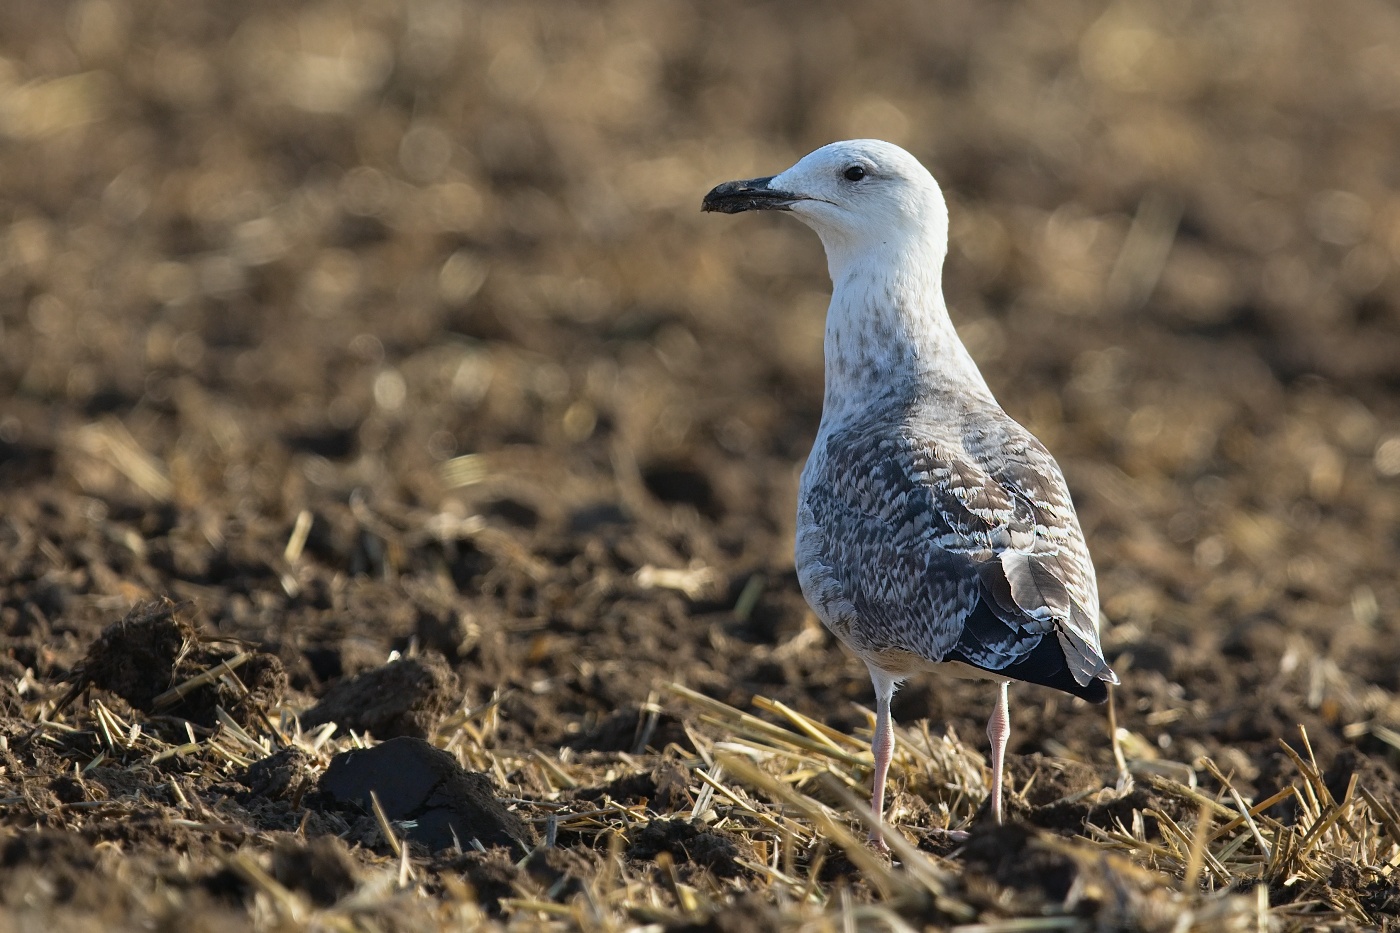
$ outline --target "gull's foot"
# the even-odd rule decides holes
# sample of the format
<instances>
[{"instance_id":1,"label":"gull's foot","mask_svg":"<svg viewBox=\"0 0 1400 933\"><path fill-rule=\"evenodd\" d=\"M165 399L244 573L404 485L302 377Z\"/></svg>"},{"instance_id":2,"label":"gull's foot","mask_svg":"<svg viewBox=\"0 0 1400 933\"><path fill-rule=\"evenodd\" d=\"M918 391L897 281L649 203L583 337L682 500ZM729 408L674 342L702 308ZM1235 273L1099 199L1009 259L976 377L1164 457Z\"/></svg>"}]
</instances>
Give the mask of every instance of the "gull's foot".
<instances>
[{"instance_id":1,"label":"gull's foot","mask_svg":"<svg viewBox=\"0 0 1400 933\"><path fill-rule=\"evenodd\" d=\"M868 843L875 851L886 855L890 854L890 849L884 838L883 833L879 831L873 831L868 838Z\"/></svg>"}]
</instances>

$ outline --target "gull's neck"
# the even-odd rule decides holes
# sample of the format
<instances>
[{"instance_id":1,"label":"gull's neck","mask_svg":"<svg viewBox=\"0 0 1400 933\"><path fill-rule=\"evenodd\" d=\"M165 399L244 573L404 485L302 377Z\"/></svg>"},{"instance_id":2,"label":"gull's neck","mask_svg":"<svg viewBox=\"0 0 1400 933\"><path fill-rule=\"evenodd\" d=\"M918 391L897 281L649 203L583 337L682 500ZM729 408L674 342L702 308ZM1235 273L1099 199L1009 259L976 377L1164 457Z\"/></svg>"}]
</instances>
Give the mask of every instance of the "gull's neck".
<instances>
[{"instance_id":1,"label":"gull's neck","mask_svg":"<svg viewBox=\"0 0 1400 933\"><path fill-rule=\"evenodd\" d=\"M847 244L824 237L833 286L825 333L825 380L824 421L840 421L886 405L905 406L917 400L948 409L950 418L959 411L996 403L983 377L953 327L942 292L941 269L946 250L935 229L934 236L887 240L858 251L846 248Z\"/></svg>"}]
</instances>

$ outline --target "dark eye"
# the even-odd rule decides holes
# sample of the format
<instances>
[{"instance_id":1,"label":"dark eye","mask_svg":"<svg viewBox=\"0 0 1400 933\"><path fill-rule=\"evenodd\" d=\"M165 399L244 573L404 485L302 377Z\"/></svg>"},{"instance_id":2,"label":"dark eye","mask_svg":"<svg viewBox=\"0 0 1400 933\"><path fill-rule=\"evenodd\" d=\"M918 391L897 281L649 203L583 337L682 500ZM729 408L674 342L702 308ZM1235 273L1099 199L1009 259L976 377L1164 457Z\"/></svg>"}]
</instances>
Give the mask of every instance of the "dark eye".
<instances>
[{"instance_id":1,"label":"dark eye","mask_svg":"<svg viewBox=\"0 0 1400 933\"><path fill-rule=\"evenodd\" d=\"M857 163L846 168L842 174L845 179L852 182L856 182L862 180L866 174L866 169Z\"/></svg>"}]
</instances>

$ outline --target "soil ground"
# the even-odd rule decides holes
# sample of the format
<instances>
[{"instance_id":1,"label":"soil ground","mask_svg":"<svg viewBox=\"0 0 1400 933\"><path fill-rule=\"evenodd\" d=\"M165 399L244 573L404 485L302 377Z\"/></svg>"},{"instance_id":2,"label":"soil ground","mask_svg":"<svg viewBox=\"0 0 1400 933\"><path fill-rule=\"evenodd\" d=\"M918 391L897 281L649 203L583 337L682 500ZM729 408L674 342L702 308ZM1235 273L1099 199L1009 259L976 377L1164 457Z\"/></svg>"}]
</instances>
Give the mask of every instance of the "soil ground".
<instances>
[{"instance_id":1,"label":"soil ground","mask_svg":"<svg viewBox=\"0 0 1400 933\"><path fill-rule=\"evenodd\" d=\"M1400 829L1400 12L1375 1L798 3L255 3L11 0L0 6L0 675L0 927L22 929L448 928L482 922L734 930L900 918L935 927L1052 915L1059 929L1398 929ZM715 182L776 172L818 144L859 135L892 138L925 160L949 192L953 243L944 280L956 322L1006 409L1042 438L1064 466L1100 573L1107 654L1122 677L1114 708L1133 788L1120 787L1104 710L1031 686L1012 690L1012 827L981 821L986 684L917 678L895 698L903 739L891 815L928 861L873 866L838 833L861 832L841 794L860 794L872 691L864 669L815 624L798 591L791 560L796 478L819 419L825 270L817 240L786 217L702 217L698 200ZM391 739L443 748L470 776L416 744L398 777L429 781L384 818L325 776L334 755ZM485 820L498 846L451 835ZM1277 797L1251 824L1232 814ZM938 832L972 828L961 849Z\"/></svg>"}]
</instances>

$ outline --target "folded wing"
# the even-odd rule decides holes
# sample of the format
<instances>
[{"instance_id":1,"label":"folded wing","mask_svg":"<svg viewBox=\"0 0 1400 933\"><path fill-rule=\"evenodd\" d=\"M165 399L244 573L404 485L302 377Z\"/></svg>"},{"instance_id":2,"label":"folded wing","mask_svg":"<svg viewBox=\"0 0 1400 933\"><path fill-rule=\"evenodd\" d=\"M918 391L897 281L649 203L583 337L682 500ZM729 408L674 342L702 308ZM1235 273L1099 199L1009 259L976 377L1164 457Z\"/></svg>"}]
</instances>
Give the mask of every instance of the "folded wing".
<instances>
[{"instance_id":1,"label":"folded wing","mask_svg":"<svg viewBox=\"0 0 1400 933\"><path fill-rule=\"evenodd\" d=\"M934 661L958 661L1016 679L1041 683L1096 700L1106 694L1104 684L1118 681L1102 656L1097 629L1098 602L1092 566L1059 467L1039 442L1003 414L1001 422L973 437L855 429L829 437L822 471L804 502L824 537L824 563L855 612L853 635L869 650L902 649Z\"/></svg>"}]
</instances>

